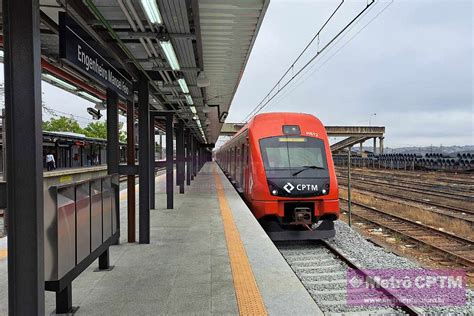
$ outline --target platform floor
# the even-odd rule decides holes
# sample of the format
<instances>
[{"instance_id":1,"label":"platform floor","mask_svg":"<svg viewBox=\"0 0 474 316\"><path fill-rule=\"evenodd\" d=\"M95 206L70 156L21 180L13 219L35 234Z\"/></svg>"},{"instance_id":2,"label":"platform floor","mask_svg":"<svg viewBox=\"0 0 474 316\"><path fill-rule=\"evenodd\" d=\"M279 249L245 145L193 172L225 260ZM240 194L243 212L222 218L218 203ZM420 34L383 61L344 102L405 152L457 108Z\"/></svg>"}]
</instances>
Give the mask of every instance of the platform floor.
<instances>
[{"instance_id":1,"label":"platform floor","mask_svg":"<svg viewBox=\"0 0 474 316\"><path fill-rule=\"evenodd\" d=\"M121 244L110 248L111 264L115 266L111 272L92 272L98 265L93 264L73 282L73 305L80 306L77 315L150 315L163 314L234 315L246 309L236 293L242 290L234 279L229 258L229 249L235 246L233 239L226 240L221 208L227 205L238 233L234 237L239 238L243 244L244 254L250 264L252 274L267 313L273 315L316 315L322 313L254 218L244 203L216 164L207 162L190 186L186 186L184 194L175 193L175 209L166 210L165 175L157 176L156 210L151 210L151 241L150 245L130 244L126 242L126 190L121 191ZM0 315L7 314L7 266L5 257L0 257ZM53 313L55 305L54 293L46 292L46 314ZM221 199L217 195L216 182L220 182ZM234 274L242 268L234 265ZM0 239L0 247L6 243Z\"/></svg>"}]
</instances>

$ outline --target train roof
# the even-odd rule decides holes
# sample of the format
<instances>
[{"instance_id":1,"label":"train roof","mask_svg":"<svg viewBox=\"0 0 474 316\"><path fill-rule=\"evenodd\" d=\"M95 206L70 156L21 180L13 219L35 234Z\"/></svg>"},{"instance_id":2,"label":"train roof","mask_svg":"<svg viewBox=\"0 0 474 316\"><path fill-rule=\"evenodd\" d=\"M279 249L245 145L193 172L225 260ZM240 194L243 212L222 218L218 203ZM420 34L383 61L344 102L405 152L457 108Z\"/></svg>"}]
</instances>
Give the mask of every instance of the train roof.
<instances>
[{"instance_id":1,"label":"train roof","mask_svg":"<svg viewBox=\"0 0 474 316\"><path fill-rule=\"evenodd\" d=\"M225 147L228 143L237 138L250 127L252 127L258 124L258 126L265 123L265 121L271 120L274 122L278 121L278 124L283 125L287 124L292 125L286 122L289 120L293 120L296 118L300 120L315 120L323 127L322 123L317 117L312 114L305 113L291 112L270 112L268 113L263 113L255 115L252 119L247 122L235 135L224 144L220 147Z\"/></svg>"}]
</instances>

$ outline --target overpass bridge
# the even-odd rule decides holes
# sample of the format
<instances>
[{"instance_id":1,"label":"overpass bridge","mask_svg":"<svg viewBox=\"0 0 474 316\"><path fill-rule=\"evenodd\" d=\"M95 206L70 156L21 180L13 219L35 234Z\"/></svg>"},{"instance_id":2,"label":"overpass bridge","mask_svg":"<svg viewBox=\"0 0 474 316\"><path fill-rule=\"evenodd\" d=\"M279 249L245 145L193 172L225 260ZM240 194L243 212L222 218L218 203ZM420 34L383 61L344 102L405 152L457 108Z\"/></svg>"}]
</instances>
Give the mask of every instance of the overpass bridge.
<instances>
[{"instance_id":1,"label":"overpass bridge","mask_svg":"<svg viewBox=\"0 0 474 316\"><path fill-rule=\"evenodd\" d=\"M377 137L379 140L379 153L383 153L383 143L385 131L385 127L381 126L341 126L326 126L326 130L328 137L345 137L344 139L331 145L331 149L333 153L343 150L344 148L351 147L358 144L360 145L360 151L362 151L362 144L366 141L372 138L374 142L373 146L374 150L374 153L377 152ZM232 136L240 130L245 124L243 123L224 123L220 133L221 136Z\"/></svg>"}]
</instances>

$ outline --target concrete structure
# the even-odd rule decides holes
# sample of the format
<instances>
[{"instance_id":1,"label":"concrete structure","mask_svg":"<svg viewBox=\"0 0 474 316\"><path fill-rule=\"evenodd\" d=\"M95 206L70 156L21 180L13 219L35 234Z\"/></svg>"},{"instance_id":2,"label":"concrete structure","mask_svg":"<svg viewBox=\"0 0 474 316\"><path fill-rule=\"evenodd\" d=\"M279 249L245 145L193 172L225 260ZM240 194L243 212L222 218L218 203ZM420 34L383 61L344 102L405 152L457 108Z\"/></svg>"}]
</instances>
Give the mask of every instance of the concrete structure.
<instances>
[{"instance_id":1,"label":"concrete structure","mask_svg":"<svg viewBox=\"0 0 474 316\"><path fill-rule=\"evenodd\" d=\"M138 241L142 244L151 244L151 210L155 203L154 165L153 160L155 129L166 131L167 145L167 207L174 208L173 150L174 126L178 129L180 147L176 162L179 172L178 183L182 192L210 157L210 148L216 140L235 93L270 0L227 1L223 4L210 0L161 0L150 2L120 0L102 0L66 1L34 0L30 1L3 0L1 25L3 32L0 43L4 52L5 74L5 129L7 184L0 183L0 207L4 208L8 203L8 279L9 315L44 315L44 243L49 241L45 236L43 192L43 181L41 130L42 126L41 79L97 104L95 108L107 111L107 175L127 175L131 184L139 174L138 225ZM118 113L127 113L127 132L131 140L136 117L138 121L139 164L135 164L133 154L129 152L127 165L119 165ZM70 282L81 272L71 271L68 285L62 284L56 298L58 312L68 312L72 297ZM90 254L99 257L99 268L109 268L110 257L108 248L99 253ZM135 241L136 229L134 216L128 216L129 242ZM136 203L128 203L128 215L135 215ZM82 267L95 257L88 257L77 265ZM128 192L131 202L135 195L135 190L131 188ZM128 149L135 148L130 140ZM121 235L119 226L115 236ZM188 169L183 173L185 163Z\"/></svg>"},{"instance_id":2,"label":"concrete structure","mask_svg":"<svg viewBox=\"0 0 474 316\"><path fill-rule=\"evenodd\" d=\"M381 126L326 126L326 130L328 137L348 137L343 140L331 145L332 152L336 152L348 147L352 147L353 145L360 144L360 152L362 152L362 146L365 141L372 138L374 139L373 152L377 152L376 140L378 137L380 142L379 149L379 153L383 153L383 140L385 131L385 127ZM243 123L225 123L222 128L220 135L223 136L232 136L238 132L245 124Z\"/></svg>"},{"instance_id":3,"label":"concrete structure","mask_svg":"<svg viewBox=\"0 0 474 316\"><path fill-rule=\"evenodd\" d=\"M110 254L114 269L108 272L94 272L92 266L75 281L73 305L78 306L77 315L177 314L222 315L238 314L239 310L229 254L221 208L223 203L216 194L218 180L222 185L225 201L229 208L253 272L254 277L267 312L271 315L321 315L322 313L279 252L264 232L234 188L215 163L207 163L188 188L186 194L175 193L175 210L167 210L165 195L165 174L156 178L156 209L150 215L151 231L150 244L138 246L127 242L126 207L126 189L121 191L122 236L120 245L111 247ZM6 314L8 306L6 291L7 276L4 272L0 277L0 314ZM45 310L48 315L54 310L54 295L47 293ZM0 259L0 269L6 269L6 260ZM0 243L0 251L6 246Z\"/></svg>"}]
</instances>

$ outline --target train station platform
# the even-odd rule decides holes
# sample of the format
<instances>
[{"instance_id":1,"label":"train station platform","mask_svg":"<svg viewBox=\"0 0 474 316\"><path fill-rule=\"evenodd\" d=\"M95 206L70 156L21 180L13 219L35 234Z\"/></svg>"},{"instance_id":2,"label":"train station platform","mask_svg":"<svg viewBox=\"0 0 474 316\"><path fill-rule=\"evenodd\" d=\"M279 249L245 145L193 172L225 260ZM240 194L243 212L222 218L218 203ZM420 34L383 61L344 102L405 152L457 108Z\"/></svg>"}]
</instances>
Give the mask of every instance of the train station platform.
<instances>
[{"instance_id":1,"label":"train station platform","mask_svg":"<svg viewBox=\"0 0 474 316\"><path fill-rule=\"evenodd\" d=\"M295 314L323 314L258 223L226 177L215 163L207 162L183 194L175 193L175 209L166 210L165 175L156 177L156 209L151 210L151 244L131 244L126 242L126 191L121 191L121 243L110 248L111 263L114 267L111 271L94 272L98 264L93 264L72 283L73 305L80 307L76 314L91 315L123 315L190 314L197 315L268 314L272 315ZM7 314L7 267L5 257L0 262L0 314ZM54 293L46 292L46 315L54 312L55 304Z\"/></svg>"}]
</instances>

